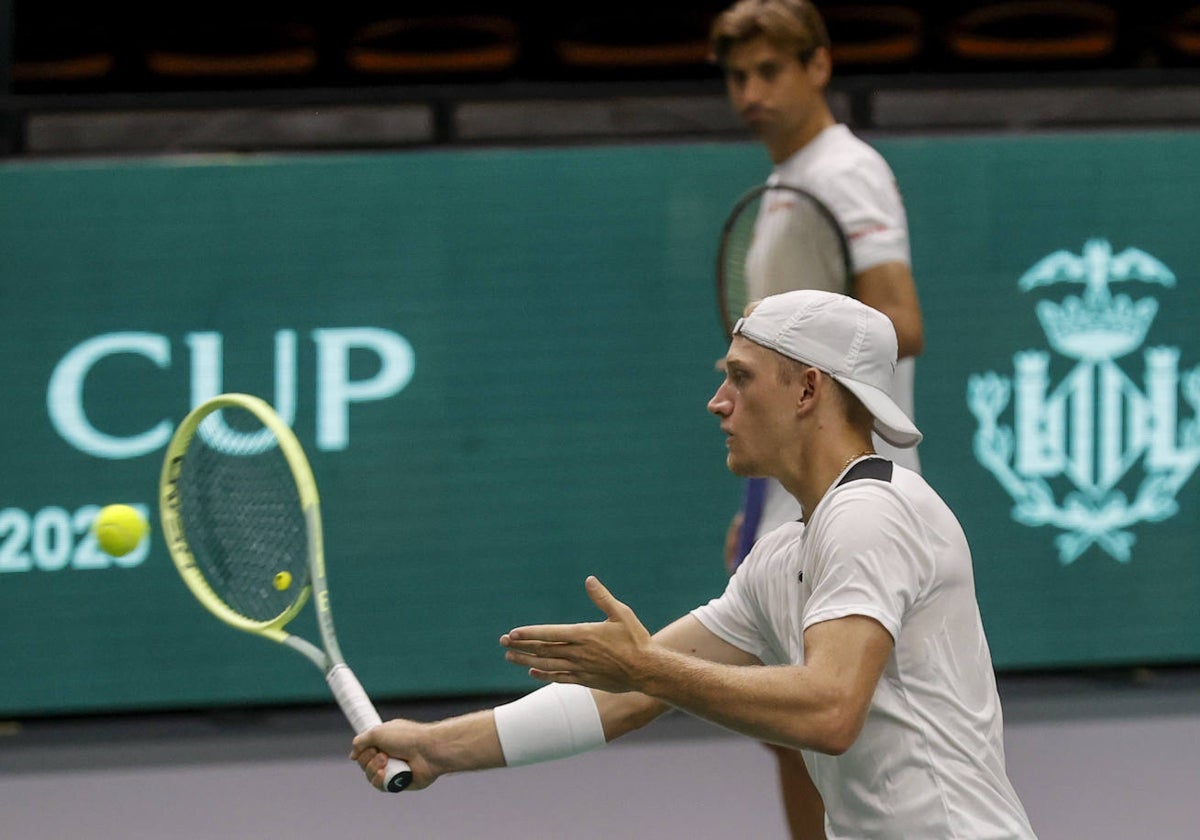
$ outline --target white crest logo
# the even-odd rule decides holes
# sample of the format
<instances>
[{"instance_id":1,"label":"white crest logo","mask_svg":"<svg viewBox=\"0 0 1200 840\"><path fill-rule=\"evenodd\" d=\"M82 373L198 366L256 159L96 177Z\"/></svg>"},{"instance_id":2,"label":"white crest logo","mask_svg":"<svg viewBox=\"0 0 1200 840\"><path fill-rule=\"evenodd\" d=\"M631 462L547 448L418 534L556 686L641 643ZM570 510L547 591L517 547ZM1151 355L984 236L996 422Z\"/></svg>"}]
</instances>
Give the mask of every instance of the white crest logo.
<instances>
[{"instance_id":1,"label":"white crest logo","mask_svg":"<svg viewBox=\"0 0 1200 840\"><path fill-rule=\"evenodd\" d=\"M1115 254L1108 240L1088 240L1080 256L1060 250L1040 260L1019 279L1022 291L1058 283L1083 284L1082 297L1068 296L1058 303L1043 299L1035 310L1051 349L1078 362L1056 387L1049 382L1050 352L1029 349L1014 354L1015 375L1011 378L990 372L970 376L966 398L978 425L974 439L974 454L1014 499L1013 519L1029 527L1049 525L1061 531L1055 541L1060 562L1069 565L1094 544L1122 563L1130 561L1135 537L1128 528L1139 522L1161 522L1178 512L1176 495L1200 463L1200 366L1180 372L1178 347L1154 346L1143 349L1144 377L1141 389L1116 362L1141 347L1159 307L1156 299L1111 294L1111 283L1128 281L1174 287L1176 275L1158 259L1134 247ZM1050 479L1062 477L1074 487L1057 502ZM1000 419L1012 401L1013 426L1000 425ZM1179 396L1191 408L1191 417L1180 418ZM1133 469L1140 464L1140 484Z\"/></svg>"}]
</instances>

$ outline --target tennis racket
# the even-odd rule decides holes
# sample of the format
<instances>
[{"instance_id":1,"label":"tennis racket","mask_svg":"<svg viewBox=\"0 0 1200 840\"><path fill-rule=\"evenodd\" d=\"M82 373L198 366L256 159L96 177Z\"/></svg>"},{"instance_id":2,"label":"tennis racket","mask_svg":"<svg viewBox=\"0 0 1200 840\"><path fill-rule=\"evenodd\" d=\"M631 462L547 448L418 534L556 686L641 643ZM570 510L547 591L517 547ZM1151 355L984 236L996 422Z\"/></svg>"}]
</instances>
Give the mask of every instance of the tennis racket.
<instances>
[{"instance_id":1,"label":"tennis racket","mask_svg":"<svg viewBox=\"0 0 1200 840\"><path fill-rule=\"evenodd\" d=\"M160 511L163 533L174 562L189 589L210 612L229 625L285 645L306 657L324 673L337 702L357 734L381 723L381 718L340 651L335 633L326 578L318 494L311 468L296 436L265 401L245 394L222 394L196 407L181 421L167 449L160 480ZM310 598L314 600L322 647L284 630ZM397 793L409 785L413 776L407 763L393 758L388 765L386 789Z\"/></svg>"},{"instance_id":2,"label":"tennis racket","mask_svg":"<svg viewBox=\"0 0 1200 840\"><path fill-rule=\"evenodd\" d=\"M733 329L748 303L766 296L796 289L818 289L845 294L852 291L853 271L847 239L831 210L809 191L793 186L764 184L751 189L738 199L724 222L716 263L716 288L720 319L727 340L731 338Z\"/></svg>"}]
</instances>

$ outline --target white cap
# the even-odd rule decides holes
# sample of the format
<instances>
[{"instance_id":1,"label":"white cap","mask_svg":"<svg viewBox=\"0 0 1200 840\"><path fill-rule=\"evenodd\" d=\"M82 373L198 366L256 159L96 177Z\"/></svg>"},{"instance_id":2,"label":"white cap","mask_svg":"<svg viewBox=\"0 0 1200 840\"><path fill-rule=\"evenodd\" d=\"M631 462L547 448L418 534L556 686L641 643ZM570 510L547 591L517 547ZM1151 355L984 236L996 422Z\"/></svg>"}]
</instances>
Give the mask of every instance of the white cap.
<instances>
[{"instance_id":1,"label":"white cap","mask_svg":"<svg viewBox=\"0 0 1200 840\"><path fill-rule=\"evenodd\" d=\"M816 290L797 290L767 297L761 300L749 315L738 320L733 332L787 357L821 369L853 393L873 415L875 431L886 441L900 448L914 447L922 438L922 433L889 396L897 360L897 339L893 324L886 315L849 296Z\"/></svg>"}]
</instances>

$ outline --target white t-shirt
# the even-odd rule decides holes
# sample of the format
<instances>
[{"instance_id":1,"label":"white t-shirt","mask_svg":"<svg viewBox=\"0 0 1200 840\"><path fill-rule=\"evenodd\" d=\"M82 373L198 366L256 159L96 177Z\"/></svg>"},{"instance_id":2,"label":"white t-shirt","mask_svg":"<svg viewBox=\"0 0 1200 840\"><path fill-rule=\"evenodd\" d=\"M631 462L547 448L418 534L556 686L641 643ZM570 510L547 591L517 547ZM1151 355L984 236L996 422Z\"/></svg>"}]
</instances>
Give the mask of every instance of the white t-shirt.
<instances>
[{"instance_id":1,"label":"white t-shirt","mask_svg":"<svg viewBox=\"0 0 1200 840\"><path fill-rule=\"evenodd\" d=\"M875 619L891 634L896 645L873 695L863 732L841 756L801 751L825 806L828 839L1025 840L1036 837L1005 770L1002 715L990 654L976 601L969 545L954 514L918 474L897 466L889 479L862 476L831 487L806 524L787 524L761 539L730 580L724 594L691 613L714 634L769 665L804 664L803 632L813 624L857 614ZM887 470L883 459L861 459L862 469Z\"/></svg>"},{"instance_id":2,"label":"white t-shirt","mask_svg":"<svg viewBox=\"0 0 1200 840\"><path fill-rule=\"evenodd\" d=\"M792 185L808 190L830 208L847 236L854 274L886 262L911 263L907 216L893 171L880 154L841 123L827 128L785 161L775 167L766 183ZM816 265L784 213L760 214L746 262L748 290L752 299L798 288L812 288L846 294L852 290L844 287L840 265ZM769 480L756 533L757 537L801 516L798 503L774 480ZM914 397L915 359L907 358L898 362L891 394L897 405L915 420ZM920 472L917 448L895 448L875 435L875 451L898 464ZM805 265L803 273L795 267Z\"/></svg>"}]
</instances>

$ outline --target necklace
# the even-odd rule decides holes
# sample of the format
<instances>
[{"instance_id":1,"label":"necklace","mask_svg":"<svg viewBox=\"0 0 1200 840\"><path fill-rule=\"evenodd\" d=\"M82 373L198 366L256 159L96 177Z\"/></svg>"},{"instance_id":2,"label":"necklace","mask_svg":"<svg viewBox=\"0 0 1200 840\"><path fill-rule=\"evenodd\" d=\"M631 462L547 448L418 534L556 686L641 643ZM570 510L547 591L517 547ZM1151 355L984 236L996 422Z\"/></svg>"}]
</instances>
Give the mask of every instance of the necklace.
<instances>
[{"instance_id":1,"label":"necklace","mask_svg":"<svg viewBox=\"0 0 1200 840\"><path fill-rule=\"evenodd\" d=\"M872 448L868 448L857 453L849 457L844 463L839 471L839 474L843 473L853 462L863 457L876 454Z\"/></svg>"}]
</instances>

